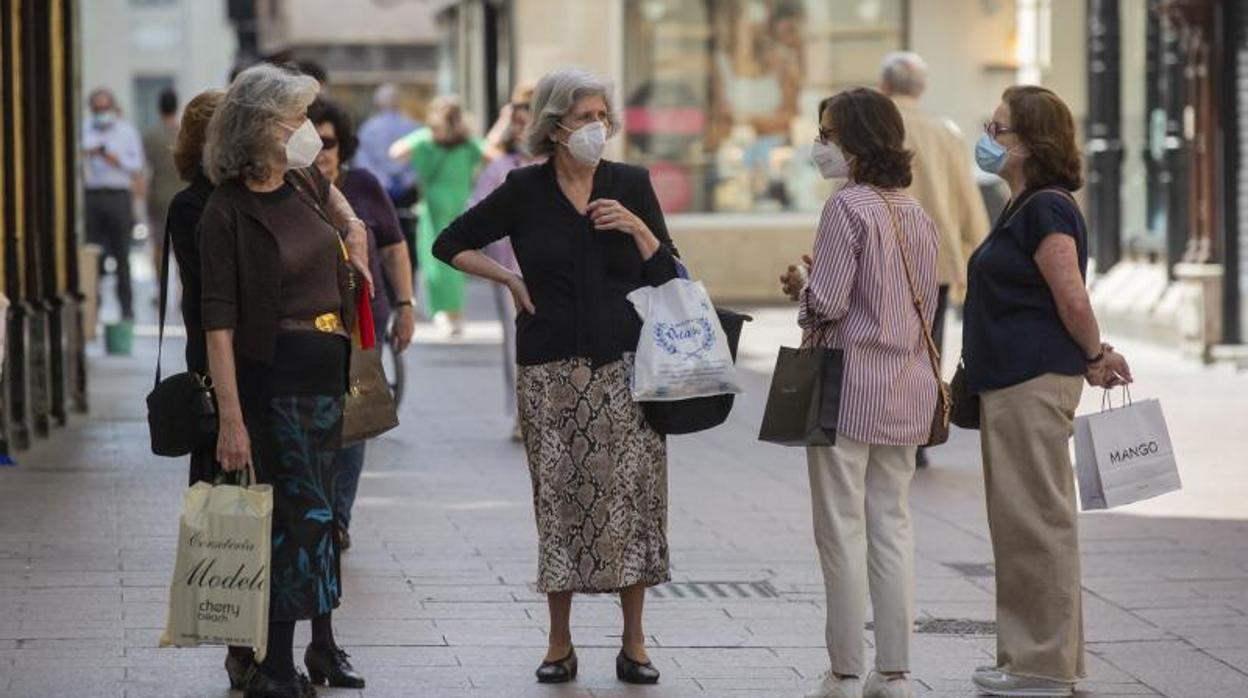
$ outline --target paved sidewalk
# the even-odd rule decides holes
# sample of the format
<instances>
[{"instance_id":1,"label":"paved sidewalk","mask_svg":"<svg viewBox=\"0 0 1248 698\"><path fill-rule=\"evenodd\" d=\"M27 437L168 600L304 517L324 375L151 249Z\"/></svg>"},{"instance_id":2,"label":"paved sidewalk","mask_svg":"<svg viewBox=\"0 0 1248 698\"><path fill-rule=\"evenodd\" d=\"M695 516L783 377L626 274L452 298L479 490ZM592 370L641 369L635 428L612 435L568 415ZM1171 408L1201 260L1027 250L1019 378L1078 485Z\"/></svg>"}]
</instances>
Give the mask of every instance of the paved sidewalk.
<instances>
[{"instance_id":1,"label":"paved sidewalk","mask_svg":"<svg viewBox=\"0 0 1248 698\"><path fill-rule=\"evenodd\" d=\"M823 592L813 544L802 451L759 444L755 438L776 345L792 338L792 310L764 310L747 329L742 357L749 390L726 427L671 442L670 472L673 585L652 591L646 615L653 656L664 677L657 688L623 687L613 679L613 658L619 643L619 608L611 597L577 597L573 622L582 671L576 684L559 688L536 686L531 675L545 647L544 599L532 590L536 548L527 471L521 449L507 440L496 326L475 322L466 343L421 343L408 355L408 392L401 429L371 445L349 551L344 560L345 602L335 618L338 637L369 680L364 696L798 696L827 667L823 641ZM0 696L228 696L219 648L159 650L185 465L149 454L142 398L150 386L154 340L140 339L137 359L92 358L92 413L0 471ZM1248 375L1180 363L1168 350L1124 345L1140 379L1135 397L1162 396L1181 455L1186 491L1122 510L1082 518L1090 674L1082 695L1244 696L1248 694L1248 485L1245 427L1248 423ZM917 598L922 630L912 644L918 695L970 696L969 672L993 658L993 588L975 435L957 432L950 444L932 452L934 466L917 474L913 496L918 545ZM321 695L350 696L360 692L324 690Z\"/></svg>"}]
</instances>

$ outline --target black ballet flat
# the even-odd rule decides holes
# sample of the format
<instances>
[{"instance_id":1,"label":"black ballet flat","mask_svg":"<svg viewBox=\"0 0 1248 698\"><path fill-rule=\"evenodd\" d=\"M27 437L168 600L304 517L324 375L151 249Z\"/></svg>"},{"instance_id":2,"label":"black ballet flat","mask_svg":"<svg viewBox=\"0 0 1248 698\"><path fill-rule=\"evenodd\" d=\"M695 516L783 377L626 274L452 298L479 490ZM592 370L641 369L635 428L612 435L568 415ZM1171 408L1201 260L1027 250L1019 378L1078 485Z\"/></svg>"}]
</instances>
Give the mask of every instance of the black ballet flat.
<instances>
[{"instance_id":1,"label":"black ballet flat","mask_svg":"<svg viewBox=\"0 0 1248 698\"><path fill-rule=\"evenodd\" d=\"M254 655L250 655L245 659L238 659L232 654L227 654L224 665L229 679L231 690L240 692L246 688L251 677L258 669L257 665L254 660Z\"/></svg>"},{"instance_id":2,"label":"black ballet flat","mask_svg":"<svg viewBox=\"0 0 1248 698\"><path fill-rule=\"evenodd\" d=\"M323 648L310 644L305 651L305 662L312 684L322 685L327 683L330 687L360 689L364 688L366 683L364 677L356 671L349 661L349 654L339 647Z\"/></svg>"},{"instance_id":3,"label":"black ballet flat","mask_svg":"<svg viewBox=\"0 0 1248 698\"><path fill-rule=\"evenodd\" d=\"M578 669L578 662L575 649L571 648L568 655L560 660L543 662L536 671L536 676L539 683L548 684L566 683L576 678Z\"/></svg>"},{"instance_id":4,"label":"black ballet flat","mask_svg":"<svg viewBox=\"0 0 1248 698\"><path fill-rule=\"evenodd\" d=\"M650 685L659 683L660 672L653 666L652 662L640 663L627 656L622 648L616 659L617 678L621 681L632 684Z\"/></svg>"},{"instance_id":5,"label":"black ballet flat","mask_svg":"<svg viewBox=\"0 0 1248 698\"><path fill-rule=\"evenodd\" d=\"M261 671L255 671L247 684L244 694L244 698L317 698L317 692L303 673L297 673L292 679L285 681L280 681L267 676Z\"/></svg>"}]
</instances>

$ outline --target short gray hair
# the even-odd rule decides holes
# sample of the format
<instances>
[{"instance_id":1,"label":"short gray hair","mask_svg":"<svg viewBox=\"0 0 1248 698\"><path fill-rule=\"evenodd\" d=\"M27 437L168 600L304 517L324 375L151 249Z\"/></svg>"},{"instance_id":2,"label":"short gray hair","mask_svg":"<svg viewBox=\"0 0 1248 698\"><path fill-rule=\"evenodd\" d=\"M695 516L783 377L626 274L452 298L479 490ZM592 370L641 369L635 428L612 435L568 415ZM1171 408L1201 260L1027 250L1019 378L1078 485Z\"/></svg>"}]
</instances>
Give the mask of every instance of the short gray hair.
<instances>
[{"instance_id":1,"label":"short gray hair","mask_svg":"<svg viewBox=\"0 0 1248 698\"><path fill-rule=\"evenodd\" d=\"M559 123L573 108L578 101L586 97L601 96L607 105L608 136L614 135L619 129L619 120L614 109L612 95L613 85L590 72L576 68L565 68L550 72L541 78L535 89L532 104L533 117L523 136L524 149L532 156L553 155L555 146L550 137Z\"/></svg>"},{"instance_id":2,"label":"short gray hair","mask_svg":"<svg viewBox=\"0 0 1248 698\"><path fill-rule=\"evenodd\" d=\"M209 179L218 184L231 179L261 180L271 176L270 164L280 155L279 142L272 137L276 124L293 114L305 111L319 91L319 84L314 78L276 65L263 63L244 70L235 78L209 123L204 151L204 169Z\"/></svg>"},{"instance_id":3,"label":"short gray hair","mask_svg":"<svg viewBox=\"0 0 1248 698\"><path fill-rule=\"evenodd\" d=\"M888 92L913 97L919 97L926 88L928 68L926 62L917 54L912 52L899 51L889 53L884 59L882 65L882 84Z\"/></svg>"}]
</instances>

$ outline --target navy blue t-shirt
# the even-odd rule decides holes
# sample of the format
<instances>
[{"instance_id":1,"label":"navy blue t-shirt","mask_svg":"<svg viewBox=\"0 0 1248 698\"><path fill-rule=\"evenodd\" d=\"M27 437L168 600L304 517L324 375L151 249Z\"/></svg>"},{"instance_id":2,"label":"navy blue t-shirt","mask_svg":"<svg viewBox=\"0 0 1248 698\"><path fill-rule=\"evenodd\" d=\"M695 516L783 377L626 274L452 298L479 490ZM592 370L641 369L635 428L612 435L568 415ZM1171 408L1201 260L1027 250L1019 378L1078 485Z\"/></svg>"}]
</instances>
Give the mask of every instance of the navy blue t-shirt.
<instances>
[{"instance_id":1,"label":"navy blue t-shirt","mask_svg":"<svg viewBox=\"0 0 1248 698\"><path fill-rule=\"evenodd\" d=\"M968 265L968 289L964 308L963 355L968 389L975 393L1013 386L1047 373L1084 375L1086 367L1084 353L1062 323L1052 293L1033 257L1044 238L1051 234L1069 234L1076 242L1081 275L1086 279L1087 259L1087 235L1084 217L1066 193L1049 189L1025 193L1005 208L989 236L971 256Z\"/></svg>"}]
</instances>

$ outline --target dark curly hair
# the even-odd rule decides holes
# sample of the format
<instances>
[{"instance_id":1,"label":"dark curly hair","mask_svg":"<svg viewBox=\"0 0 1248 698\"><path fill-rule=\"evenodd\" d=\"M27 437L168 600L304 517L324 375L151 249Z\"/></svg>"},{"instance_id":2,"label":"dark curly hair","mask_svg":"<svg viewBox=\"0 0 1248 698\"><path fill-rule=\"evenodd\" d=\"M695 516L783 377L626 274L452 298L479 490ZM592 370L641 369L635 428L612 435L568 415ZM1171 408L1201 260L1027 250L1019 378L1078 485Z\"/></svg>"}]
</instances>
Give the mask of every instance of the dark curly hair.
<instances>
[{"instance_id":1,"label":"dark curly hair","mask_svg":"<svg viewBox=\"0 0 1248 698\"><path fill-rule=\"evenodd\" d=\"M349 163L358 149L358 140L352 119L345 109L333 101L321 97L317 97L308 108L308 117L315 127L327 122L333 124L336 137L339 143L339 161L344 164Z\"/></svg>"},{"instance_id":2,"label":"dark curly hair","mask_svg":"<svg viewBox=\"0 0 1248 698\"><path fill-rule=\"evenodd\" d=\"M905 132L901 114L891 99L876 90L868 88L852 88L822 101L819 108L821 133L839 145L850 163L850 179L855 182L887 189L904 189L911 185L913 154L904 147Z\"/></svg>"},{"instance_id":3,"label":"dark curly hair","mask_svg":"<svg viewBox=\"0 0 1248 698\"><path fill-rule=\"evenodd\" d=\"M1069 191L1077 191L1084 185L1081 153L1076 138L1075 121L1068 107L1057 94L1046 88L1035 86L1014 86L1005 90L1002 98L1010 112L1010 127L1027 150L1028 156L1024 163L1024 172L1029 189L1057 185Z\"/></svg>"}]
</instances>

